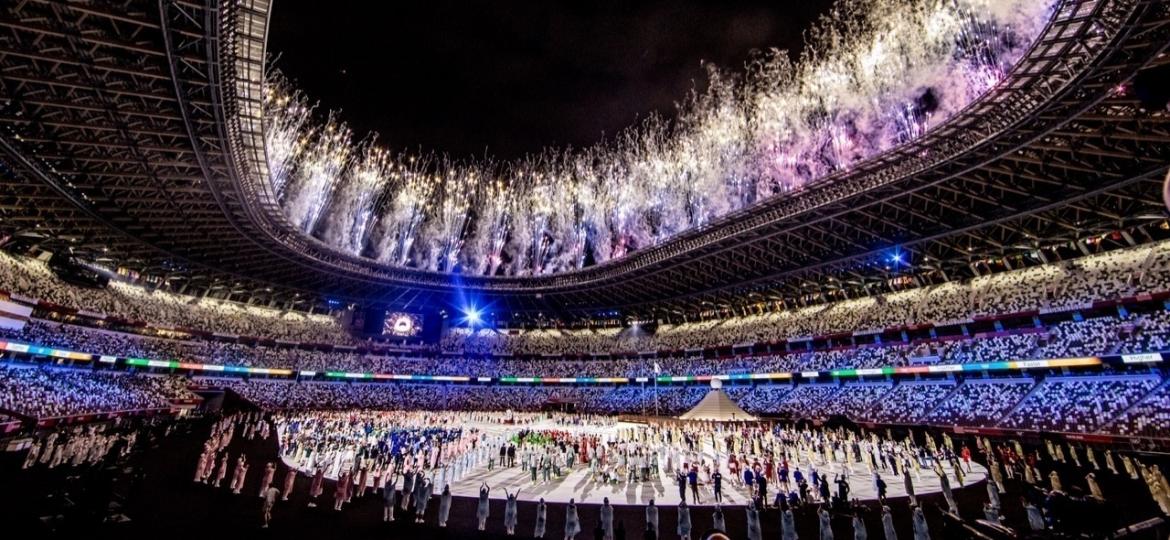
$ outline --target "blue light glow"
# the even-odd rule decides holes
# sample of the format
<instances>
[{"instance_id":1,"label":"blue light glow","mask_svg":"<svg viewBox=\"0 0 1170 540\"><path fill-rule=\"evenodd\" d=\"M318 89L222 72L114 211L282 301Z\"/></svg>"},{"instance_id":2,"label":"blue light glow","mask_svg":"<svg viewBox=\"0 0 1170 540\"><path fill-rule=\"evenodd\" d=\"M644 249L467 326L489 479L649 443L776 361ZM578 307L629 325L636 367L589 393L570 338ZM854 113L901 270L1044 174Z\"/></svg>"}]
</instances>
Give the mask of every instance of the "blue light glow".
<instances>
[{"instance_id":1,"label":"blue light glow","mask_svg":"<svg viewBox=\"0 0 1170 540\"><path fill-rule=\"evenodd\" d=\"M477 326L482 322L482 313L479 309L472 305L473 306L467 306L461 309L464 316L464 321L467 325L472 327Z\"/></svg>"}]
</instances>

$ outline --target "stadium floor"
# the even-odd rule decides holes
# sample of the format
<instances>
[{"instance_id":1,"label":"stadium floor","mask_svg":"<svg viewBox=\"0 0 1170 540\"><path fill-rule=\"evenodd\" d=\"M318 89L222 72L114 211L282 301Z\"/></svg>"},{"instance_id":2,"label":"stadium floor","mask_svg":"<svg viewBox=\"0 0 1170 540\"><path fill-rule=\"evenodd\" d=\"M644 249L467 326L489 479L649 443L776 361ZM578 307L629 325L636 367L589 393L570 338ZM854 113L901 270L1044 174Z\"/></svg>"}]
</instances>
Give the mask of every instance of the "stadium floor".
<instances>
[{"instance_id":1,"label":"stadium floor","mask_svg":"<svg viewBox=\"0 0 1170 540\"><path fill-rule=\"evenodd\" d=\"M194 420L170 436L153 442L150 450L131 458L126 466L78 472L66 469L20 471L18 455L7 454L0 466L10 480L0 492L4 508L12 511L10 524L65 537L101 532L131 537L145 537L165 533L167 538L242 536L257 538L421 538L506 538L503 524L504 500L493 499L486 533L475 533L475 498L454 497L447 530L434 526L438 503L428 505L428 525L415 525L411 515L400 513L397 523L381 522L381 498L373 494L353 501L341 513L331 510L332 482L328 482L316 508L307 507L309 478L300 476L291 500L276 503L271 528L261 529L258 464L277 460L275 433L267 440L234 441L228 449L233 456L244 451L253 465L242 495L192 482L193 471L210 423ZM1100 473L1099 481L1106 495L1118 497L1112 507L1117 516L1100 515L1093 519L1129 523L1157 515L1157 509L1140 482ZM1024 488L1021 482L1008 482L1008 492L1002 495L1005 523L1023 531L1026 521L1018 499ZM979 517L987 495L982 483L954 490L965 518ZM953 538L936 507L945 504L940 493L919 496L925 507L933 538ZM615 521L625 523L628 538L640 538L645 518L641 506L616 506ZM910 514L906 498L888 499L900 537L910 538ZM795 511L800 538L817 538L816 507L806 506ZM564 516L563 504L548 504L547 539L563 538ZM519 502L518 537L531 537L536 504ZM745 514L742 508L725 509L727 525L732 538L745 538ZM578 506L583 530L576 538L590 538L599 516L596 504ZM770 508L760 514L765 538L779 538L779 512ZM675 507L661 506L660 513L661 538L675 538ZM693 538L711 525L710 508L692 508ZM871 538L881 537L879 508L873 501L864 517ZM834 515L833 526L837 539L854 537L849 515ZM128 523L101 523L112 513L101 504L111 492L119 502L112 512L129 517ZM1080 478L1084 472L1067 469L1061 472L1066 479ZM278 464L277 483L285 476L286 466Z\"/></svg>"},{"instance_id":2,"label":"stadium floor","mask_svg":"<svg viewBox=\"0 0 1170 540\"><path fill-rule=\"evenodd\" d=\"M533 484L529 472L520 467L495 467L489 470L486 464L479 464L460 479L449 483L454 496L476 497L481 484L485 482L490 486L494 497L504 497L504 491L519 492L519 500L535 502L542 498L548 503L567 503L573 499L579 504L602 504L605 498L609 498L611 505L645 505L652 499L660 506L677 506L681 500L672 476L664 471L650 477L649 481L625 484L600 482L591 475L588 468L579 465L563 477ZM839 474L847 474L851 486L850 497L862 501L874 501L878 499L872 476L861 464L850 473L837 464L830 468L819 467L820 471L833 479ZM641 428L639 424L621 423L612 426L579 428L547 422L537 422L523 427L535 430L545 429L601 435L616 435L619 430ZM747 490L728 480L724 487L723 507L746 506L751 497ZM912 477L916 494L941 492L941 484L933 471L925 470ZM906 497L906 490L901 476L886 475L889 498ZM966 484L982 486L988 472L982 464L972 463L972 470L966 476ZM704 485L700 504L692 504L692 514L713 512L714 501L708 489ZM493 423L473 424L469 425L490 435L507 435L512 428ZM708 460L714 456L714 448L708 443L700 450ZM956 482L950 464L943 464L953 486ZM772 484L770 495L774 497L776 486ZM743 510L728 510L735 514ZM436 493L443 488L436 485Z\"/></svg>"}]
</instances>

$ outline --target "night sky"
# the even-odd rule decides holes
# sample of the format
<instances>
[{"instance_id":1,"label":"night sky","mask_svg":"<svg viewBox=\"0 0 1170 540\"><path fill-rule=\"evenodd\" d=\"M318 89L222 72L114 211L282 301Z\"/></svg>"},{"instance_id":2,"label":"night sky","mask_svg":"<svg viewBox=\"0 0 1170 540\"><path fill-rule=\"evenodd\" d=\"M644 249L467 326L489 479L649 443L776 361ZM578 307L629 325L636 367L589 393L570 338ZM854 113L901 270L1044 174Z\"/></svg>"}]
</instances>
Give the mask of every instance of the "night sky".
<instances>
[{"instance_id":1,"label":"night sky","mask_svg":"<svg viewBox=\"0 0 1170 540\"><path fill-rule=\"evenodd\" d=\"M655 111L673 118L675 103L705 83L703 60L741 72L752 51L772 47L799 52L805 29L832 5L830 0L704 2L681 0L646 3L594 2L483 2L474 0L414 2L368 1L314 0L274 0L268 52L278 58L276 65L324 109L339 109L358 139L372 131L389 147L444 152L458 158L486 155L509 160L548 146L586 146L602 140Z\"/></svg>"}]
</instances>

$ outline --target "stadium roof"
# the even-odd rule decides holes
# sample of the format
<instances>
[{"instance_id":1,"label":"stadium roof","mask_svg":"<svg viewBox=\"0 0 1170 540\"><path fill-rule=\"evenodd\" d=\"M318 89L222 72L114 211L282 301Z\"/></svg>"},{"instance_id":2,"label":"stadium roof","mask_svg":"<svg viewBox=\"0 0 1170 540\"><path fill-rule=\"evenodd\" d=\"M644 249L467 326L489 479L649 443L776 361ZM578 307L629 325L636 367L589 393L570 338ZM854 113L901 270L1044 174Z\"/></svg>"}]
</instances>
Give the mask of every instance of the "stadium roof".
<instances>
[{"instance_id":1,"label":"stadium roof","mask_svg":"<svg viewBox=\"0 0 1170 540\"><path fill-rule=\"evenodd\" d=\"M624 258L559 275L532 277L459 276L390 267L340 252L294 229L283 216L268 183L261 114L268 2L260 0L229 3L127 0L118 3L29 1L4 5L0 15L0 232L32 239L49 250L68 249L94 260L160 278L178 290L270 305L289 305L319 298L376 302L404 310L455 304L468 297L497 311L569 317L615 312L646 317L724 308L765 301L790 301L835 290L861 295L899 273L901 261L940 280L970 277L975 262L1035 253L1039 249L1163 221L1160 179L1170 161L1170 129L1166 113L1144 111L1129 84L1138 71L1169 64L1170 9L1164 2L1133 0L1064 0L1036 44L997 88L927 135L859 165ZM888 269L895 246L900 261Z\"/></svg>"}]
</instances>

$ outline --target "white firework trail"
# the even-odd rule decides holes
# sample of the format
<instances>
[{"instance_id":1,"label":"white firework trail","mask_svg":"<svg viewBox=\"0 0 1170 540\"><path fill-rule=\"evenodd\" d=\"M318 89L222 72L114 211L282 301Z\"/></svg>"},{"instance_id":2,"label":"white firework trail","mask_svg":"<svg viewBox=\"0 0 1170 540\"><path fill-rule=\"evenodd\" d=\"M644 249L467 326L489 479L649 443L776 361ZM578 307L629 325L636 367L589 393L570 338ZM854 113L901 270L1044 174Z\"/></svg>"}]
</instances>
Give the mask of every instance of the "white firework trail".
<instances>
[{"instance_id":1,"label":"white firework trail","mask_svg":"<svg viewBox=\"0 0 1170 540\"><path fill-rule=\"evenodd\" d=\"M371 142L362 145L360 155L346 171L343 182L328 213L330 219L322 239L354 255L361 255L367 244L369 236L372 231L377 209L382 206L395 164L387 152Z\"/></svg>"},{"instance_id":2,"label":"white firework trail","mask_svg":"<svg viewBox=\"0 0 1170 540\"><path fill-rule=\"evenodd\" d=\"M307 130L311 116L311 108L303 94L292 89L286 80L277 73L269 80L264 93L265 145L269 170L269 180L278 199L282 197L290 175L306 146L311 135Z\"/></svg>"},{"instance_id":3,"label":"white firework trail","mask_svg":"<svg viewBox=\"0 0 1170 540\"><path fill-rule=\"evenodd\" d=\"M377 252L380 261L402 266L406 266L414 254L415 243L427 214L427 210L433 203L432 198L440 181L438 174L431 171L432 156L422 157L410 156L399 160L397 166L391 171L388 197L385 210L380 217L382 233Z\"/></svg>"},{"instance_id":4,"label":"white firework trail","mask_svg":"<svg viewBox=\"0 0 1170 540\"><path fill-rule=\"evenodd\" d=\"M804 54L794 63L784 51L769 51L752 57L742 75L710 68L705 90L687 97L672 121L651 117L607 142L579 151L546 151L534 157L499 166L487 160L463 161L381 152L385 165L371 164L370 148L355 149L347 129L331 120L315 128L305 99L277 76L270 83L265 103L270 180L291 222L349 253L370 255L387 264L486 275L542 275L582 268L589 261L602 263L663 242L682 232L835 173L919 137L1000 83L1050 17L1055 0L843 0L809 32ZM350 155L362 156L347 170Z\"/></svg>"},{"instance_id":5,"label":"white firework trail","mask_svg":"<svg viewBox=\"0 0 1170 540\"><path fill-rule=\"evenodd\" d=\"M285 205L288 216L296 227L306 234L313 234L324 211L330 206L335 191L347 167L352 146L349 129L343 124L336 122L331 116L325 125L308 144L289 184Z\"/></svg>"},{"instance_id":6,"label":"white firework trail","mask_svg":"<svg viewBox=\"0 0 1170 540\"><path fill-rule=\"evenodd\" d=\"M462 166L445 160L440 169L440 180L433 208L429 209L427 226L424 232L425 243L428 247L425 269L433 271L452 271L458 263L470 222L470 209L477 196L477 191L482 179L482 172L472 166Z\"/></svg>"},{"instance_id":7,"label":"white firework trail","mask_svg":"<svg viewBox=\"0 0 1170 540\"><path fill-rule=\"evenodd\" d=\"M469 263L469 267L477 268L480 275L495 275L504 262L504 249L511 230L513 214L517 211L513 190L501 179L497 177L483 185L484 192L479 209L475 251L471 254L474 258Z\"/></svg>"}]
</instances>

